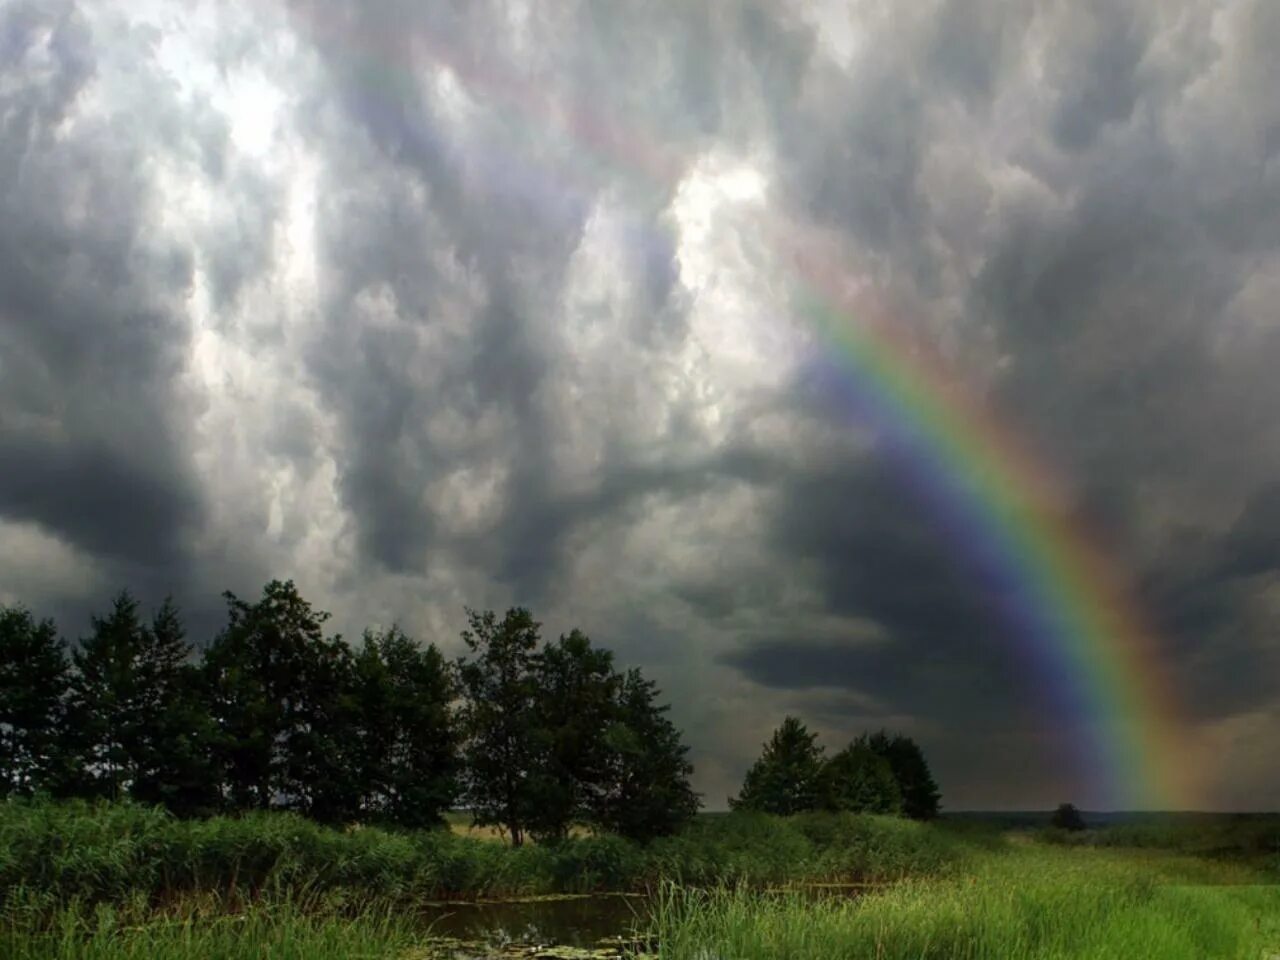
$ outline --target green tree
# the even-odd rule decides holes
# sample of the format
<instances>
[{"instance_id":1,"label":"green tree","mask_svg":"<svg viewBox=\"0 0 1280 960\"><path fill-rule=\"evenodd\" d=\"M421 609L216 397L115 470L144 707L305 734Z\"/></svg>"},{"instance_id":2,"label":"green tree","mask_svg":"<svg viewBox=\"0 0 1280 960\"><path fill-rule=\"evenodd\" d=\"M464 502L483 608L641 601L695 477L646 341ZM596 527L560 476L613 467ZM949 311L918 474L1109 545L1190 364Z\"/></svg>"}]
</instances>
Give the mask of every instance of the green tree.
<instances>
[{"instance_id":1,"label":"green tree","mask_svg":"<svg viewBox=\"0 0 1280 960\"><path fill-rule=\"evenodd\" d=\"M25 608L0 606L0 796L12 794L28 796L43 789L55 788L63 779L64 754L61 736L69 679L68 663L63 643L52 620L37 621Z\"/></svg>"},{"instance_id":2,"label":"green tree","mask_svg":"<svg viewBox=\"0 0 1280 960\"><path fill-rule=\"evenodd\" d=\"M459 792L458 742L451 709L457 686L448 664L434 645L422 648L395 626L383 632L367 631L354 665L357 753L362 812L368 819L384 821L407 827L426 827L443 823L442 815L453 803Z\"/></svg>"},{"instance_id":3,"label":"green tree","mask_svg":"<svg viewBox=\"0 0 1280 960\"><path fill-rule=\"evenodd\" d=\"M462 725L465 738L465 795L476 824L497 825L505 829L513 845L519 846L538 814L530 780L536 773L540 759L538 755L536 657L540 626L527 609L513 608L499 621L494 612L467 611L469 627L461 635L472 656L459 660L458 671L463 696Z\"/></svg>"},{"instance_id":4,"label":"green tree","mask_svg":"<svg viewBox=\"0 0 1280 960\"><path fill-rule=\"evenodd\" d=\"M810 733L799 719L788 715L765 745L761 756L748 771L739 796L730 800L730 807L787 815L815 809L819 802L820 777L823 764L821 747L816 744L816 734Z\"/></svg>"},{"instance_id":5,"label":"green tree","mask_svg":"<svg viewBox=\"0 0 1280 960\"><path fill-rule=\"evenodd\" d=\"M136 778L131 788L132 797L143 802L163 805L182 816L208 815L217 808L218 796L213 753L214 729L205 700L200 671L190 660L191 650L179 612L170 598L165 599L144 635L137 669L148 679L141 694L149 722L140 739Z\"/></svg>"},{"instance_id":6,"label":"green tree","mask_svg":"<svg viewBox=\"0 0 1280 960\"><path fill-rule=\"evenodd\" d=\"M901 810L902 801L900 789L888 761L865 746L854 742L829 758L823 768L820 780L820 793L823 806L830 810L880 814L898 814Z\"/></svg>"},{"instance_id":7,"label":"green tree","mask_svg":"<svg viewBox=\"0 0 1280 960\"><path fill-rule=\"evenodd\" d=\"M921 750L911 738L899 734L891 735L882 730L869 736L860 737L856 743L885 758L893 772L902 796L902 812L908 817L919 820L927 820L938 816L940 793Z\"/></svg>"},{"instance_id":8,"label":"green tree","mask_svg":"<svg viewBox=\"0 0 1280 960\"><path fill-rule=\"evenodd\" d=\"M204 670L212 717L217 729L217 755L224 785L224 801L233 809L289 808L324 822L342 822L356 814L361 786L352 774L355 745L352 656L340 638L326 638L322 628L330 615L314 609L298 592L292 580L268 582L258 602L251 604L227 592L228 622L205 653Z\"/></svg>"},{"instance_id":9,"label":"green tree","mask_svg":"<svg viewBox=\"0 0 1280 960\"><path fill-rule=\"evenodd\" d=\"M117 800L127 795L139 779L147 760L147 740L157 723L153 665L145 661L149 643L136 600L125 590L114 598L110 612L104 617L92 616L92 632L72 654L74 669L70 685L69 726L82 773L80 791Z\"/></svg>"},{"instance_id":10,"label":"green tree","mask_svg":"<svg viewBox=\"0 0 1280 960\"><path fill-rule=\"evenodd\" d=\"M529 779L530 800L533 814L528 827L531 833L541 840L566 838L571 825L588 817L600 792L604 789L609 753L604 734L616 711L616 700L621 678L615 673L612 652L592 646L587 636L577 629L546 645L532 663L535 686L534 754L536 760Z\"/></svg>"},{"instance_id":11,"label":"green tree","mask_svg":"<svg viewBox=\"0 0 1280 960\"><path fill-rule=\"evenodd\" d=\"M693 768L687 758L688 749L682 742L679 732L666 715L670 706L657 704L657 685L643 677L639 670L629 670L618 685L612 720L605 729L604 743L609 750L602 787L592 792L589 803L592 822L608 831L641 841L672 833L695 816L700 803L688 780Z\"/></svg>"},{"instance_id":12,"label":"green tree","mask_svg":"<svg viewBox=\"0 0 1280 960\"><path fill-rule=\"evenodd\" d=\"M1055 828L1073 832L1083 831L1088 827L1079 811L1072 803L1061 803L1051 817L1050 824Z\"/></svg>"}]
</instances>

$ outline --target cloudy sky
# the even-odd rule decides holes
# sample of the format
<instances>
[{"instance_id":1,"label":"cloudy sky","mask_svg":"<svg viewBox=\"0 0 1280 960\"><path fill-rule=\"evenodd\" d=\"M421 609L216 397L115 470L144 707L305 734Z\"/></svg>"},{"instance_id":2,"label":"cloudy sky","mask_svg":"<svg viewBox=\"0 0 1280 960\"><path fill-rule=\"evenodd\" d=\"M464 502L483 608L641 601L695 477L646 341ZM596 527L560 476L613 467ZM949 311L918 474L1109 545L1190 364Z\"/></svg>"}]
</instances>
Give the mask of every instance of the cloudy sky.
<instances>
[{"instance_id":1,"label":"cloudy sky","mask_svg":"<svg viewBox=\"0 0 1280 960\"><path fill-rule=\"evenodd\" d=\"M1026 640L992 602L967 548L885 445L884 422L848 400L859 376L841 355L839 327L875 323L931 360L949 389L1001 420L1089 526L1149 617L1182 723L1178 747L1205 807L1280 807L1280 365L1280 6L1270 0L655 2L0 0L0 602L24 602L75 636L114 591L127 585L149 603L174 593L200 641L217 628L222 589L253 595L269 577L290 577L348 633L394 621L456 653L464 606L530 605L552 635L576 625L660 682L686 732L708 807L721 807L768 733L788 711L806 717L832 748L868 726L896 726L923 742L951 808L1105 802L1105 791L1069 751L1074 731L1026 660ZM834 318L825 330L798 303L817 288Z\"/></svg>"}]
</instances>

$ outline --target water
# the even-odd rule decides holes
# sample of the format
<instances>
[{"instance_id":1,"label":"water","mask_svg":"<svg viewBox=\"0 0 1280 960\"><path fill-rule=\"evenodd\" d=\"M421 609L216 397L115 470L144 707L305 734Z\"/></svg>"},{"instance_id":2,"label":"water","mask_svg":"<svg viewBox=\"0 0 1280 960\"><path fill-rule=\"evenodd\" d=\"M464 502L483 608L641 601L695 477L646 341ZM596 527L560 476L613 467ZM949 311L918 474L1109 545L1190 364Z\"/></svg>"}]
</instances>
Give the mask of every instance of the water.
<instances>
[{"instance_id":1,"label":"water","mask_svg":"<svg viewBox=\"0 0 1280 960\"><path fill-rule=\"evenodd\" d=\"M523 900L427 904L418 914L438 945L438 954L460 960L499 957L588 958L595 960L632 956L653 950L654 945L646 939L649 900L643 895L606 894L600 895L552 897ZM799 895L821 899L854 899L866 893L871 884L836 884L797 884L783 889L761 891L761 895Z\"/></svg>"},{"instance_id":2,"label":"water","mask_svg":"<svg viewBox=\"0 0 1280 960\"><path fill-rule=\"evenodd\" d=\"M485 955L478 947L543 946L551 945L588 950L600 949L620 939L628 940L646 926L647 902L644 896L617 894L494 902L434 904L424 906L420 913L432 936L457 944L460 955Z\"/></svg>"}]
</instances>

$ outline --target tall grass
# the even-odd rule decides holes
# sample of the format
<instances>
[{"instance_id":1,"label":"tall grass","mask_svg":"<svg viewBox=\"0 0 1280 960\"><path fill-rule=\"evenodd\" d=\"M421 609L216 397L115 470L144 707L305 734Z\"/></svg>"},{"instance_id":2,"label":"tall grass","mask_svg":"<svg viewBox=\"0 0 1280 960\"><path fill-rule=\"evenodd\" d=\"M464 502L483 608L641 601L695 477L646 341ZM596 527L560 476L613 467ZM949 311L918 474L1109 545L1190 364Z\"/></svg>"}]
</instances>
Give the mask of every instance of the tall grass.
<instances>
[{"instance_id":1,"label":"tall grass","mask_svg":"<svg viewBox=\"0 0 1280 960\"><path fill-rule=\"evenodd\" d=\"M943 830L895 819L837 815L782 818L743 814L698 821L683 833L642 846L611 836L578 837L553 846L510 847L441 830L397 833L371 828L338 831L283 812L183 821L157 809L128 805L7 801L0 805L0 904L40 904L47 910L71 903L119 903L139 898L155 903L211 891L233 903L345 890L381 900L477 897L652 888L666 879L700 886L719 883L775 884L795 880L877 880L939 873L958 861L969 846Z\"/></svg>"},{"instance_id":2,"label":"tall grass","mask_svg":"<svg viewBox=\"0 0 1280 960\"><path fill-rule=\"evenodd\" d=\"M0 928L0 955L9 960L164 960L268 958L279 960L353 960L357 958L391 958L403 954L419 935L388 907L365 903L358 909L338 909L340 905L297 901L260 902L243 910L232 910L215 898L194 898L158 912L139 904L85 906L76 903L39 918L11 914Z\"/></svg>"},{"instance_id":3,"label":"tall grass","mask_svg":"<svg viewBox=\"0 0 1280 960\"><path fill-rule=\"evenodd\" d=\"M656 924L662 956L668 960L763 960L784 957L818 960L856 958L931 960L1093 960L1236 958L1254 960L1280 948L1280 886L1229 882L1257 878L1244 871L1161 857L1131 858L1121 853L1036 847L1009 851L980 859L980 867L965 877L904 883L856 900L815 902L798 896L766 897L744 889L701 891L671 888L659 899Z\"/></svg>"}]
</instances>

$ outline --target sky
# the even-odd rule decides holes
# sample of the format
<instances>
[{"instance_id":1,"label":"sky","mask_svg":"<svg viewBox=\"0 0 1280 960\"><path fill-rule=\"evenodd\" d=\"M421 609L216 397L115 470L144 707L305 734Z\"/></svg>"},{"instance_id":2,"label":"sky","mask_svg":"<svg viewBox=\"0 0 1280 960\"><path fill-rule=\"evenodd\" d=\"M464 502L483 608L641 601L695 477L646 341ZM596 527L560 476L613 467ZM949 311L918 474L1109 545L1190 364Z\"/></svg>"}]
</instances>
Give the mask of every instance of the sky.
<instances>
[{"instance_id":1,"label":"sky","mask_svg":"<svg viewBox=\"0 0 1280 960\"><path fill-rule=\"evenodd\" d=\"M883 423L847 398L859 385L839 339L801 306L817 285L796 254L823 264L821 293L837 328L877 323L931 362L946 390L991 413L1039 465L1146 616L1177 719L1176 751L1202 809L1280 808L1280 376L1280 6L1269 0L944 0L557 2L0 0L0 599L54 618L73 639L123 586L149 604L174 595L198 644L219 629L225 590L252 597L269 578L291 578L345 636L392 622L456 655L467 608L531 607L549 637L577 627L658 682L686 736L705 806L719 809L785 714L801 715L833 751L865 729L901 729L922 743L951 810L1105 804L1108 790L1078 757L1082 720L1054 706L1052 681L1027 669L1026 640L985 587L973 553L888 449Z\"/></svg>"}]
</instances>

